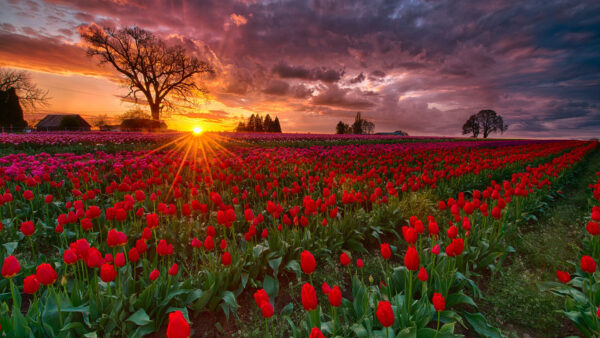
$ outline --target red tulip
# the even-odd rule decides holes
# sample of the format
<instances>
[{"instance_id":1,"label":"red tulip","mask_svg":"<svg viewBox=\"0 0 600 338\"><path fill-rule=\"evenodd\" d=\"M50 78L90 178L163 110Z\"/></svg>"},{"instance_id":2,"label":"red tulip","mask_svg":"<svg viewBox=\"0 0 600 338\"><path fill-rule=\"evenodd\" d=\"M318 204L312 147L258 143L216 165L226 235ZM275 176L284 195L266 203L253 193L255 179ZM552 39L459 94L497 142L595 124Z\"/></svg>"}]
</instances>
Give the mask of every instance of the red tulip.
<instances>
[{"instance_id":1,"label":"red tulip","mask_svg":"<svg viewBox=\"0 0 600 338\"><path fill-rule=\"evenodd\" d=\"M591 235L595 236L600 234L600 228L598 223L590 221L587 225L586 228L586 229Z\"/></svg>"},{"instance_id":2,"label":"red tulip","mask_svg":"<svg viewBox=\"0 0 600 338\"><path fill-rule=\"evenodd\" d=\"M310 252L305 250L301 254L300 261L303 272L309 275L313 273L316 267L316 261L314 257Z\"/></svg>"},{"instance_id":3,"label":"red tulip","mask_svg":"<svg viewBox=\"0 0 600 338\"><path fill-rule=\"evenodd\" d=\"M47 204L51 203L53 200L53 196L51 195L46 195L44 201Z\"/></svg>"},{"instance_id":4,"label":"red tulip","mask_svg":"<svg viewBox=\"0 0 600 338\"><path fill-rule=\"evenodd\" d=\"M100 276L102 281L106 283L112 282L116 277L117 273L113 265L109 264L102 264L100 272Z\"/></svg>"},{"instance_id":5,"label":"red tulip","mask_svg":"<svg viewBox=\"0 0 600 338\"><path fill-rule=\"evenodd\" d=\"M447 232L447 236L452 239L456 237L458 233L458 228L457 230L456 226L452 225L453 226L450 226Z\"/></svg>"},{"instance_id":6,"label":"red tulip","mask_svg":"<svg viewBox=\"0 0 600 338\"><path fill-rule=\"evenodd\" d=\"M302 304L306 311L310 311L315 310L318 304L317 296L315 290L312 285L308 284L310 283L305 283L302 288L301 292L301 296Z\"/></svg>"},{"instance_id":7,"label":"red tulip","mask_svg":"<svg viewBox=\"0 0 600 338\"><path fill-rule=\"evenodd\" d=\"M362 259L358 258L360 259L357 259L356 264L358 268L362 268L364 267L364 263Z\"/></svg>"},{"instance_id":8,"label":"red tulip","mask_svg":"<svg viewBox=\"0 0 600 338\"><path fill-rule=\"evenodd\" d=\"M319 328L315 327L313 327L310 333L309 338L325 338L325 337Z\"/></svg>"},{"instance_id":9,"label":"red tulip","mask_svg":"<svg viewBox=\"0 0 600 338\"><path fill-rule=\"evenodd\" d=\"M380 249L381 255L386 260L390 258L392 254L390 247L388 243L384 243L380 245Z\"/></svg>"},{"instance_id":10,"label":"red tulip","mask_svg":"<svg viewBox=\"0 0 600 338\"><path fill-rule=\"evenodd\" d=\"M104 262L104 260L100 252L95 248L91 247L92 248L89 248L85 257L85 261L87 266L91 268L98 267L100 267Z\"/></svg>"},{"instance_id":11,"label":"red tulip","mask_svg":"<svg viewBox=\"0 0 600 338\"><path fill-rule=\"evenodd\" d=\"M563 283L568 283L571 279L571 277L569 273L564 271L561 271L557 270L556 272L558 280Z\"/></svg>"},{"instance_id":12,"label":"red tulip","mask_svg":"<svg viewBox=\"0 0 600 338\"><path fill-rule=\"evenodd\" d=\"M590 273L594 273L596 269L596 263L592 257L586 255L581 258L581 269L586 272Z\"/></svg>"},{"instance_id":13,"label":"red tulip","mask_svg":"<svg viewBox=\"0 0 600 338\"><path fill-rule=\"evenodd\" d=\"M419 268L419 259L418 254L416 250L412 245L411 247L409 247L405 255L404 260L405 265L409 271L417 271Z\"/></svg>"},{"instance_id":14,"label":"red tulip","mask_svg":"<svg viewBox=\"0 0 600 338\"><path fill-rule=\"evenodd\" d=\"M393 325L395 319L393 310L391 305L389 301L379 301L376 313L377 318L381 325L387 328Z\"/></svg>"},{"instance_id":15,"label":"red tulip","mask_svg":"<svg viewBox=\"0 0 600 338\"><path fill-rule=\"evenodd\" d=\"M49 264L45 263L43 263L36 267L36 277L39 282L45 285L50 285L54 283L57 279L57 274L53 267Z\"/></svg>"},{"instance_id":16,"label":"red tulip","mask_svg":"<svg viewBox=\"0 0 600 338\"><path fill-rule=\"evenodd\" d=\"M21 267L18 261L15 256L11 255L4 259L4 262L2 268L1 273L4 278L11 278L18 274L21 268Z\"/></svg>"},{"instance_id":17,"label":"red tulip","mask_svg":"<svg viewBox=\"0 0 600 338\"><path fill-rule=\"evenodd\" d=\"M256 303L258 307L264 302L269 302L269 297L265 290L263 289L258 289L254 294L254 298Z\"/></svg>"},{"instance_id":18,"label":"red tulip","mask_svg":"<svg viewBox=\"0 0 600 338\"><path fill-rule=\"evenodd\" d=\"M262 314L264 318L269 318L273 316L274 312L273 306L272 306L270 302L266 301L267 302L262 302L259 307L260 307Z\"/></svg>"},{"instance_id":19,"label":"red tulip","mask_svg":"<svg viewBox=\"0 0 600 338\"><path fill-rule=\"evenodd\" d=\"M169 321L166 334L168 338L190 338L190 329L189 324L183 315L180 311L176 311L169 314Z\"/></svg>"},{"instance_id":20,"label":"red tulip","mask_svg":"<svg viewBox=\"0 0 600 338\"><path fill-rule=\"evenodd\" d=\"M426 269L423 267L421 267L418 274L418 279L423 282L427 281L428 279L428 275Z\"/></svg>"},{"instance_id":21,"label":"red tulip","mask_svg":"<svg viewBox=\"0 0 600 338\"><path fill-rule=\"evenodd\" d=\"M76 251L72 249L68 249L64 251L63 257L65 264L70 265L74 264L78 261L78 257Z\"/></svg>"},{"instance_id":22,"label":"red tulip","mask_svg":"<svg viewBox=\"0 0 600 338\"><path fill-rule=\"evenodd\" d=\"M23 192L23 196L27 201L32 200L34 196L32 191L30 190L26 190Z\"/></svg>"},{"instance_id":23,"label":"red tulip","mask_svg":"<svg viewBox=\"0 0 600 338\"><path fill-rule=\"evenodd\" d=\"M443 296L439 293L434 293L432 300L435 310L439 312L444 311L445 307L445 301Z\"/></svg>"},{"instance_id":24,"label":"red tulip","mask_svg":"<svg viewBox=\"0 0 600 338\"><path fill-rule=\"evenodd\" d=\"M224 252L222 255L221 260L223 265L225 266L229 266L231 264L232 258L230 253L228 252Z\"/></svg>"},{"instance_id":25,"label":"red tulip","mask_svg":"<svg viewBox=\"0 0 600 338\"><path fill-rule=\"evenodd\" d=\"M331 287L325 282L323 282L322 287L322 292L325 294L329 294L330 290L331 292Z\"/></svg>"},{"instance_id":26,"label":"red tulip","mask_svg":"<svg viewBox=\"0 0 600 338\"><path fill-rule=\"evenodd\" d=\"M136 248L134 247L132 248L131 248L128 254L128 257L131 262L137 262L139 259L139 254Z\"/></svg>"},{"instance_id":27,"label":"red tulip","mask_svg":"<svg viewBox=\"0 0 600 338\"><path fill-rule=\"evenodd\" d=\"M35 229L34 225L32 221L21 222L20 231L26 236L32 236L35 231Z\"/></svg>"},{"instance_id":28,"label":"red tulip","mask_svg":"<svg viewBox=\"0 0 600 338\"><path fill-rule=\"evenodd\" d=\"M120 267L124 266L126 262L124 253L117 253L114 259L114 262L115 266Z\"/></svg>"},{"instance_id":29,"label":"red tulip","mask_svg":"<svg viewBox=\"0 0 600 338\"><path fill-rule=\"evenodd\" d=\"M40 282L37 279L36 275L34 274L35 275L30 275L25 278L23 282L23 286L24 292L28 294L32 294L36 293L40 286Z\"/></svg>"},{"instance_id":30,"label":"red tulip","mask_svg":"<svg viewBox=\"0 0 600 338\"><path fill-rule=\"evenodd\" d=\"M178 273L178 266L175 262L168 271L169 275L174 276Z\"/></svg>"},{"instance_id":31,"label":"red tulip","mask_svg":"<svg viewBox=\"0 0 600 338\"><path fill-rule=\"evenodd\" d=\"M351 262L351 260L349 256L344 252L342 252L342 254L340 256L340 263L344 266L348 266Z\"/></svg>"},{"instance_id":32,"label":"red tulip","mask_svg":"<svg viewBox=\"0 0 600 338\"><path fill-rule=\"evenodd\" d=\"M340 306L342 301L342 295L340 290L338 286L337 285L332 288L328 294L328 299L331 306L336 307Z\"/></svg>"},{"instance_id":33,"label":"red tulip","mask_svg":"<svg viewBox=\"0 0 600 338\"><path fill-rule=\"evenodd\" d=\"M160 273L158 269L155 269L150 273L149 278L151 281L155 281L159 276Z\"/></svg>"}]
</instances>

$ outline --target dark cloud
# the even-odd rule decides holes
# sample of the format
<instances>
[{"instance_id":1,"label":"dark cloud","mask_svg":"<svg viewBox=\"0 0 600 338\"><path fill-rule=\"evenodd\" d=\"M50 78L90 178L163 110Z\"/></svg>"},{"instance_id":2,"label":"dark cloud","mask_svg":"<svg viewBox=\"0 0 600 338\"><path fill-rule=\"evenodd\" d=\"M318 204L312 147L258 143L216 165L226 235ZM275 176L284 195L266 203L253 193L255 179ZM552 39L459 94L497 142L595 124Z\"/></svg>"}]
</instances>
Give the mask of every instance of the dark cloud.
<instances>
[{"instance_id":1,"label":"dark cloud","mask_svg":"<svg viewBox=\"0 0 600 338\"><path fill-rule=\"evenodd\" d=\"M359 109L367 109L374 106L373 102L357 97L352 91L343 89L334 84L327 86L322 92L312 98L311 103L315 105L336 107L354 110Z\"/></svg>"},{"instance_id":2,"label":"dark cloud","mask_svg":"<svg viewBox=\"0 0 600 338\"><path fill-rule=\"evenodd\" d=\"M284 81L276 80L274 80L262 91L267 94L278 95L283 95L287 94L289 87L290 87L288 83Z\"/></svg>"},{"instance_id":3,"label":"dark cloud","mask_svg":"<svg viewBox=\"0 0 600 338\"><path fill-rule=\"evenodd\" d=\"M301 66L296 66L288 65L282 62L273 67L273 73L282 78L293 78L312 81L321 81L330 83L339 81L344 74L344 71L337 71L326 67L314 68L309 69Z\"/></svg>"}]
</instances>

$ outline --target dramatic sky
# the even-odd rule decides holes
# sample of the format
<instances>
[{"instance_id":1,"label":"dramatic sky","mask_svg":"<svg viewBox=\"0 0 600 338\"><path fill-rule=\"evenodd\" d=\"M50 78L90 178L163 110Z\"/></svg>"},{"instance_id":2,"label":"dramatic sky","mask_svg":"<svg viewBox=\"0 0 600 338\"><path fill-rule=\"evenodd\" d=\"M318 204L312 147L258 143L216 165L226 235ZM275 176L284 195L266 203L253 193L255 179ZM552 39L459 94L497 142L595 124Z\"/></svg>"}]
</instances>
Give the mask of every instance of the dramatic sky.
<instances>
[{"instance_id":1,"label":"dramatic sky","mask_svg":"<svg viewBox=\"0 0 600 338\"><path fill-rule=\"evenodd\" d=\"M351 122L357 111L375 123L376 131L404 130L413 135L459 135L464 120L481 109L493 109L502 115L510 127L504 137L592 137L600 135L600 1L508 1L500 0L448 1L313 0L309 1L261 0L164 1L152 0L0 0L0 66L29 70L39 87L49 90L52 99L49 107L36 113L56 112L79 113L89 118L102 114L116 116L132 107L118 98L126 91L118 84L116 74L107 66L98 66L98 60L86 56L79 32L91 25L118 27L134 25L150 30L170 42L184 44L189 52L211 63L217 71L215 78L203 80L210 93L210 100L199 102L196 111L173 112L168 121L170 127L187 130L199 124L208 129L230 129L242 117L256 113L278 115L285 132L333 132L337 121Z\"/></svg>"}]
</instances>

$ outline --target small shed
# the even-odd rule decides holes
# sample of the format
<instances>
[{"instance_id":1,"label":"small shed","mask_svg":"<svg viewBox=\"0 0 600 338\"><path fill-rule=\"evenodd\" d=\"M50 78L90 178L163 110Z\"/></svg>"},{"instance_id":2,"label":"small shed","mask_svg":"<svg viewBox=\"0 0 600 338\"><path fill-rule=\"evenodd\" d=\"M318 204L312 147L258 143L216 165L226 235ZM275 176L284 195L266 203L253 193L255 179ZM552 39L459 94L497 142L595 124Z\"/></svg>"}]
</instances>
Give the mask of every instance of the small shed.
<instances>
[{"instance_id":1,"label":"small shed","mask_svg":"<svg viewBox=\"0 0 600 338\"><path fill-rule=\"evenodd\" d=\"M37 131L60 131L64 130L75 131L90 131L91 125L84 119L80 115L76 114L54 114L50 115L47 115L41 120L37 123L36 128Z\"/></svg>"}]
</instances>

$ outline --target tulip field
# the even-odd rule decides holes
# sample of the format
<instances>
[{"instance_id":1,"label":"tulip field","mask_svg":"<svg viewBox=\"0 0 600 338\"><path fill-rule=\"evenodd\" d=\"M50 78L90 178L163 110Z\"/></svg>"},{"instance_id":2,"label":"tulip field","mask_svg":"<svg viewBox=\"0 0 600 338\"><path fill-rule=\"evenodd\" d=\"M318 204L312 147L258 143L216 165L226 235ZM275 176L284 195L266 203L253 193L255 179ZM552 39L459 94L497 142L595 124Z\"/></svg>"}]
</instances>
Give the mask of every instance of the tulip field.
<instances>
[{"instance_id":1,"label":"tulip field","mask_svg":"<svg viewBox=\"0 0 600 338\"><path fill-rule=\"evenodd\" d=\"M576 173L597 164L598 142L565 140L487 140L382 136L346 136L299 134L160 134L93 132L87 133L0 134L0 327L0 337L219 337L438 337L471 336L501 337L510 333L486 313L487 284L503 275L503 266L519 253L513 241L524 227L534 228L544 212L561 203L561 189L581 179ZM580 229L580 255L560 263L562 268L540 286L539 292L560 300L562 320L581 336L600 336L600 274L597 268L600 250L600 176L587 176L582 194L588 202Z\"/></svg>"}]
</instances>

